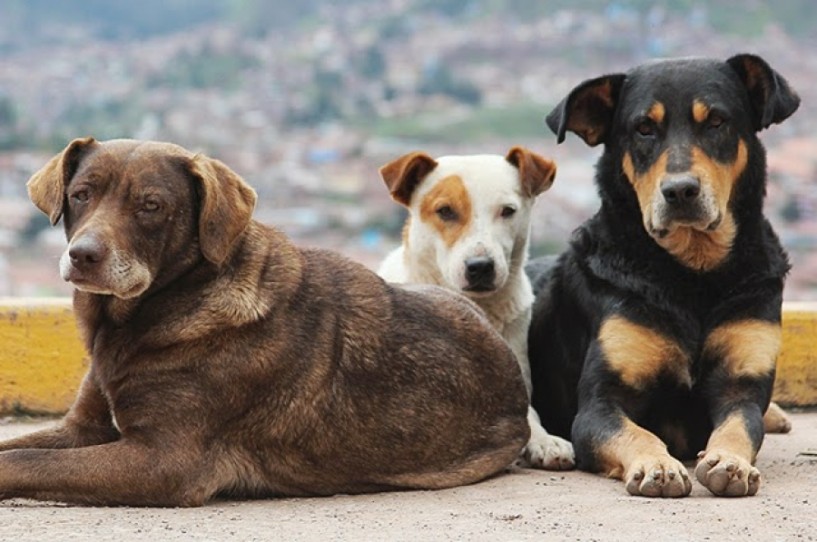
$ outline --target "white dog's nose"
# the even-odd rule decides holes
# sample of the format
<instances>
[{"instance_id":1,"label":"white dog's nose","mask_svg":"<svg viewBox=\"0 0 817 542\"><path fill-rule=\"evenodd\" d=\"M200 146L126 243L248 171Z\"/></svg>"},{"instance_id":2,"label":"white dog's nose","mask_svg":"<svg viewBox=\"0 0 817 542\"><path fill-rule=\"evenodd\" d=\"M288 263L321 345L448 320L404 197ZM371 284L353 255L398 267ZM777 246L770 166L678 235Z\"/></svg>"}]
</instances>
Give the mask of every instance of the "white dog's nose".
<instances>
[{"instance_id":1,"label":"white dog's nose","mask_svg":"<svg viewBox=\"0 0 817 542\"><path fill-rule=\"evenodd\" d=\"M493 289L496 274L494 260L486 256L467 258L465 261L465 276L468 283L468 288L474 290Z\"/></svg>"}]
</instances>

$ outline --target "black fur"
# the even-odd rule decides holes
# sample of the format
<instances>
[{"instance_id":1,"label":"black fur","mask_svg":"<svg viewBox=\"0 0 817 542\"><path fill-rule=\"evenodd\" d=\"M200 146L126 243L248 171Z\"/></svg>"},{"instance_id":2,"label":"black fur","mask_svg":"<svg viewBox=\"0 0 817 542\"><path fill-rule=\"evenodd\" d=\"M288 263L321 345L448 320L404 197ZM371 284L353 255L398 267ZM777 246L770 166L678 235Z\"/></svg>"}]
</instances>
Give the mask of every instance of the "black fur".
<instances>
[{"instance_id":1,"label":"black fur","mask_svg":"<svg viewBox=\"0 0 817 542\"><path fill-rule=\"evenodd\" d=\"M786 255L762 211L766 177L765 153L756 132L793 114L800 101L783 78L758 57L743 54L728 60L688 59L657 62L582 83L548 116L548 123L561 142L566 131L574 131L590 145L604 143L604 151L597 165L596 181L601 200L599 212L575 231L569 247L556 261L532 260L527 269L537 295L529 335L529 352L533 383L533 404L548 431L573 440L579 469L599 471L597 448L620 429L620 412L664 440L675 458L690 459L706 446L710 433L731 412L741 410L755 451L763 439L762 415L769 403L774 376L736 379L723 370L721 358L702 355L703 344L710 332L722 323L749 318L780 324L783 283L789 267ZM739 138L747 145L748 164L734 185L729 207L738 229L731 250L721 263L708 271L690 269L665 250L646 232L636 192L621 168L625 151L631 155L636 172L649 169L663 150L670 152L667 171L688 168L689 154L682 151L695 145L720 164L734 162ZM630 389L607 364L596 340L603 321L615 315L673 338L690 359L691 386L663 373L647 389ZM688 119L691 101L700 98L717 106L728 125L712 132ZM636 131L640 116L653 100L666 106L667 124L648 142ZM679 441L661 431L669 424L683 430L686 438Z\"/></svg>"}]
</instances>

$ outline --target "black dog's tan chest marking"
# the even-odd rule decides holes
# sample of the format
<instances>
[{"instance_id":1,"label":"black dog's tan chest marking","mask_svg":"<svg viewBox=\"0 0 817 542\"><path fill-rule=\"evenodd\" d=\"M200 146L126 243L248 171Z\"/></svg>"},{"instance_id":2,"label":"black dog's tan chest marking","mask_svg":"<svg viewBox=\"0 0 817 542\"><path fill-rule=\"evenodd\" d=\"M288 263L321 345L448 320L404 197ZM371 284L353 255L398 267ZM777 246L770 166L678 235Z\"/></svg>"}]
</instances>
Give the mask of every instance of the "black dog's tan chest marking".
<instances>
[{"instance_id":1,"label":"black dog's tan chest marking","mask_svg":"<svg viewBox=\"0 0 817 542\"><path fill-rule=\"evenodd\" d=\"M732 376L756 378L769 376L773 371L780 350L782 334L780 324L758 320L741 320L722 325L709 334L704 346L704 355L718 359L726 371Z\"/></svg>"},{"instance_id":2,"label":"black dog's tan chest marking","mask_svg":"<svg viewBox=\"0 0 817 542\"><path fill-rule=\"evenodd\" d=\"M689 358L675 341L649 328L632 322L620 316L613 316L604 322L600 329L598 338L608 366L615 373L625 385L635 389L642 389L652 385L661 374L670 375L683 385L691 386L691 379L689 371Z\"/></svg>"},{"instance_id":3,"label":"black dog's tan chest marking","mask_svg":"<svg viewBox=\"0 0 817 542\"><path fill-rule=\"evenodd\" d=\"M651 386L660 375L670 376L682 386L691 387L690 357L675 340L645 326L634 323L621 316L613 316L605 321L599 330L598 339L608 368L616 374L622 383L634 389L641 389ZM730 322L716 327L706 338L703 345L703 357L714 360L731 376L756 378L768 376L773 370L781 347L781 329L779 324L758 320L751 319Z\"/></svg>"}]
</instances>

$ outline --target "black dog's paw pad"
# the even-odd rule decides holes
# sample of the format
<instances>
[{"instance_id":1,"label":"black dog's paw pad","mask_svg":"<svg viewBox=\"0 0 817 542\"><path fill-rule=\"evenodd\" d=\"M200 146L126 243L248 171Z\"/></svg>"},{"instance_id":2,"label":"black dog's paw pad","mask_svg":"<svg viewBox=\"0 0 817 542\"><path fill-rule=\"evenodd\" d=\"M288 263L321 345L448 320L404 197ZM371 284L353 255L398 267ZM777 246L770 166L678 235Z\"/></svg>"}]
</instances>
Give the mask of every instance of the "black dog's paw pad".
<instances>
[{"instance_id":1,"label":"black dog's paw pad","mask_svg":"<svg viewBox=\"0 0 817 542\"><path fill-rule=\"evenodd\" d=\"M695 472L696 479L715 495L732 497L751 496L756 494L760 485L760 472L746 460L731 454L714 452L701 453Z\"/></svg>"},{"instance_id":2,"label":"black dog's paw pad","mask_svg":"<svg viewBox=\"0 0 817 542\"><path fill-rule=\"evenodd\" d=\"M685 467L673 458L669 457L642 461L635 461L636 465L629 469L630 474L625 478L626 488L631 495L651 497L668 497L673 498L687 496L691 490L691 481Z\"/></svg>"}]
</instances>

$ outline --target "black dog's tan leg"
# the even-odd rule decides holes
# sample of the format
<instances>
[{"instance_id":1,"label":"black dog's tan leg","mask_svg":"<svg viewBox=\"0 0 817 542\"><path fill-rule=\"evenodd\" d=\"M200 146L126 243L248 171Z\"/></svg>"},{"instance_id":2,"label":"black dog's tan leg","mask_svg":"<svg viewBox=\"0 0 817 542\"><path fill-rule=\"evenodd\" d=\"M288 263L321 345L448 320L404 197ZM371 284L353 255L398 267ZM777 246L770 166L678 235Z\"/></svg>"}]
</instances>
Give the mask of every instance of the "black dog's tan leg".
<instances>
[{"instance_id":1,"label":"black dog's tan leg","mask_svg":"<svg viewBox=\"0 0 817 542\"><path fill-rule=\"evenodd\" d=\"M605 321L600 330L598 340L590 346L584 373L580 382L580 398L585 397L573 426L574 446L582 468L598 471L623 480L629 494L653 497L680 497L688 495L691 490L691 483L686 468L668 453L667 446L659 437L635 423L626 413L648 409L649 405L639 404L637 399L661 375L671 375L680 382L688 381L687 360L683 351L673 340L653 330L620 316L612 316Z\"/></svg>"},{"instance_id":2,"label":"black dog's tan leg","mask_svg":"<svg viewBox=\"0 0 817 542\"><path fill-rule=\"evenodd\" d=\"M202 456L189 449L173 452L166 450L157 453L156 449L139 442L130 442L123 440L97 446L54 450L38 449L11 450L0 453L0 498L32 498L40 500L55 500L72 503L94 505L176 506L197 506L202 504L217 491L217 474L204 462Z\"/></svg>"},{"instance_id":3,"label":"black dog's tan leg","mask_svg":"<svg viewBox=\"0 0 817 542\"><path fill-rule=\"evenodd\" d=\"M629 493L633 495L652 497L683 497L691 492L691 482L686 467L668 453L666 445L655 435L626 418L622 418L621 428L598 447L595 454L599 469L611 477L623 480Z\"/></svg>"},{"instance_id":4,"label":"black dog's tan leg","mask_svg":"<svg viewBox=\"0 0 817 542\"><path fill-rule=\"evenodd\" d=\"M741 412L734 412L713 432L708 442L706 451L700 452L695 474L698 481L716 495L725 496L739 496L756 495L760 485L760 472L753 465L757 449L749 432L743 416Z\"/></svg>"},{"instance_id":5,"label":"black dog's tan leg","mask_svg":"<svg viewBox=\"0 0 817 542\"><path fill-rule=\"evenodd\" d=\"M117 439L120 435L113 424L108 404L95 382L91 373L88 373L82 383L77 398L69 411L57 426L5 441L0 443L0 451L6 450L40 448L69 448L87 446L106 443Z\"/></svg>"},{"instance_id":6,"label":"black dog's tan leg","mask_svg":"<svg viewBox=\"0 0 817 542\"><path fill-rule=\"evenodd\" d=\"M776 402L771 402L764 415L763 419L764 431L767 433L787 433L791 431L792 425L788 416L782 408Z\"/></svg>"},{"instance_id":7,"label":"black dog's tan leg","mask_svg":"<svg viewBox=\"0 0 817 542\"><path fill-rule=\"evenodd\" d=\"M699 461L695 470L696 478L714 494L724 496L744 496L756 494L761 483L760 472L753 465L764 436L763 410L768 406L776 359L780 349L781 332L779 323L752 319L724 323L709 334L704 347L704 357L721 369L712 373L702 385L709 389L714 428L704 452L699 453Z\"/></svg>"}]
</instances>

